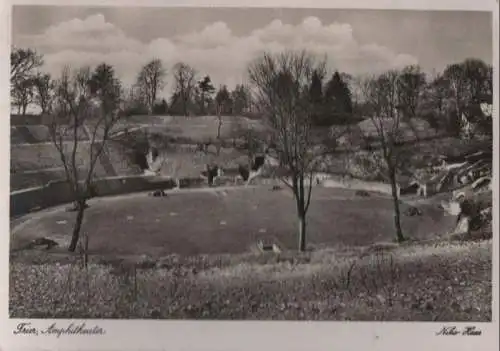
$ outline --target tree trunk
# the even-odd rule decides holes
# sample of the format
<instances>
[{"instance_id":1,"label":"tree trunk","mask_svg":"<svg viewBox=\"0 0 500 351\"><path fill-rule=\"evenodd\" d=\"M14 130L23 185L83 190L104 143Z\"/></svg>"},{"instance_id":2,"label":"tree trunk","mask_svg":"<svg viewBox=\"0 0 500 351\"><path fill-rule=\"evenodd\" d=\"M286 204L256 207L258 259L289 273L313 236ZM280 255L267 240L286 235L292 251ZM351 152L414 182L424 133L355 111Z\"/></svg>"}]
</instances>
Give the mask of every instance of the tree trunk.
<instances>
[{"instance_id":1,"label":"tree trunk","mask_svg":"<svg viewBox=\"0 0 500 351\"><path fill-rule=\"evenodd\" d=\"M304 252L306 249L306 219L304 214L299 214L299 219L298 217L299 223L299 231L298 244L298 248L300 252Z\"/></svg>"},{"instance_id":2,"label":"tree trunk","mask_svg":"<svg viewBox=\"0 0 500 351\"><path fill-rule=\"evenodd\" d=\"M298 221L299 226L298 239L298 249L301 253L306 250L306 223L305 202L304 181L303 176L299 176L298 179L294 180L295 184L294 188L297 190L295 194L297 207Z\"/></svg>"},{"instance_id":3,"label":"tree trunk","mask_svg":"<svg viewBox=\"0 0 500 351\"><path fill-rule=\"evenodd\" d=\"M188 110L187 106L188 100L187 102L187 97L183 95L183 99L182 97L183 103L183 110L184 116L188 117Z\"/></svg>"},{"instance_id":4,"label":"tree trunk","mask_svg":"<svg viewBox=\"0 0 500 351\"><path fill-rule=\"evenodd\" d=\"M218 122L217 137L218 141L220 138L222 123L222 117L220 116L218 116Z\"/></svg>"},{"instance_id":5,"label":"tree trunk","mask_svg":"<svg viewBox=\"0 0 500 351\"><path fill-rule=\"evenodd\" d=\"M401 226L400 213L399 195L398 188L396 180L395 170L390 168L390 178L392 194L393 201L394 207L394 221L396 232L396 238L398 242L403 242L405 240Z\"/></svg>"},{"instance_id":6,"label":"tree trunk","mask_svg":"<svg viewBox=\"0 0 500 351\"><path fill-rule=\"evenodd\" d=\"M203 91L201 94L201 115L205 115L205 95Z\"/></svg>"},{"instance_id":7,"label":"tree trunk","mask_svg":"<svg viewBox=\"0 0 500 351\"><path fill-rule=\"evenodd\" d=\"M83 220L85 208L85 201L80 201L76 204L78 204L76 221L73 230L73 232L71 242L68 251L73 252L75 251L77 246L80 235L81 228Z\"/></svg>"}]
</instances>

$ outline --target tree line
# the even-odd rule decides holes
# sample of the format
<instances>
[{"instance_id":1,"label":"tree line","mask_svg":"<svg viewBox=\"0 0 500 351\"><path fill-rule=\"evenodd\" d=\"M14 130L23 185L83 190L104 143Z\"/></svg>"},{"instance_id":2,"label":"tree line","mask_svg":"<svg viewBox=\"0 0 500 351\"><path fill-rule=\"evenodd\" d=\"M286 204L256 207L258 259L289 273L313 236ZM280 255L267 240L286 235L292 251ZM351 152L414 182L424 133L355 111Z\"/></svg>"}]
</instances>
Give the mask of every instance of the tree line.
<instances>
[{"instance_id":1,"label":"tree line","mask_svg":"<svg viewBox=\"0 0 500 351\"><path fill-rule=\"evenodd\" d=\"M129 115L179 115L183 116L198 115L252 115L257 111L249 84L238 84L231 90L226 84L216 87L209 74L199 74L196 69L185 63L179 62L172 67L170 74L160 59L153 59L141 68L133 85L127 89L123 89L124 112ZM32 49L13 48L11 55L11 101L18 114L25 115L29 105L37 106L43 114L50 113L57 79L42 71L43 56ZM319 104L314 117L314 123L321 126L348 122L352 111L352 106L350 89L344 78L345 74L336 71L327 82L325 75L317 72L310 90L311 98ZM168 79L172 79L173 91L168 99L162 98ZM103 62L100 66L113 67Z\"/></svg>"},{"instance_id":2,"label":"tree line","mask_svg":"<svg viewBox=\"0 0 500 351\"><path fill-rule=\"evenodd\" d=\"M248 84L238 84L231 90L225 84L216 87L209 74L201 74L188 64L180 62L173 66L169 75L167 69L160 59L153 59L140 69L133 85L127 89L122 85L124 110L129 115L245 115L254 115L257 111L254 95ZM449 64L443 71L432 77L423 73L418 65L404 68L404 78L407 90L411 90L415 93L402 102L406 107L405 115L416 115L430 123L433 128L459 136L466 122L472 122L484 133L492 128L488 120L473 120L479 113L481 103L492 103L492 66L477 59L467 59L462 62ZM312 72L310 85L308 89L309 98L314 102L314 112L311 116L314 126L324 126L352 124L367 118L370 109L362 95L363 85L367 77L354 77L348 73L336 71L328 77L325 69ZM41 69L43 65L43 56L32 49L13 48L11 54L11 101L18 114L25 115L29 105L37 106L43 114L49 113L55 91L56 79ZM166 84L171 78L173 90L168 99L162 98Z\"/></svg>"}]
</instances>

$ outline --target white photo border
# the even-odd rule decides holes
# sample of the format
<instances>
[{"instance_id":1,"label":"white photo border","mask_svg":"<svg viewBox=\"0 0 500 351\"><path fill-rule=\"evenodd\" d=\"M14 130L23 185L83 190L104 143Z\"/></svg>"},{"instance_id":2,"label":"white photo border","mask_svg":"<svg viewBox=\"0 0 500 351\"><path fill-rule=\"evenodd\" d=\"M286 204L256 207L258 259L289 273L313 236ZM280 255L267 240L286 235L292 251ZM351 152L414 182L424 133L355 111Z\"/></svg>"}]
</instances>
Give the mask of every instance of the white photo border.
<instances>
[{"instance_id":1,"label":"white photo border","mask_svg":"<svg viewBox=\"0 0 500 351\"><path fill-rule=\"evenodd\" d=\"M25 1L0 2L1 21L0 36L1 42L0 99L1 119L0 136L2 150L0 157L2 164L8 165L10 145L8 72L11 30L11 5L111 6L253 7L291 8L394 9L434 10L468 10L491 11L493 16L494 118L494 167L493 274L493 323L472 323L484 333L479 337L446 337L434 335L440 328L451 323L433 322L422 323L416 322L322 322L194 321L86 320L87 326L98 325L106 331L104 336L19 337L12 334L16 325L27 320L9 319L8 308L9 260L9 204L7 200L9 193L9 177L7 172L0 174L0 188L3 200L0 204L1 226L0 246L4 252L0 257L0 351L21 350L208 350L227 351L264 349L283 350L361 350L365 349L396 350L403 348L407 350L498 350L498 285L499 213L498 209L499 161L498 153L499 121L499 69L499 27L498 0L370 0L353 2L348 0L253 0L247 3L240 0L196 0L172 1L150 0L137 1L95 0ZM70 320L48 320L30 319L34 326L46 327L53 321L60 323ZM467 323L452 323L451 325L462 326L471 325ZM76 324L81 320L73 320Z\"/></svg>"}]
</instances>

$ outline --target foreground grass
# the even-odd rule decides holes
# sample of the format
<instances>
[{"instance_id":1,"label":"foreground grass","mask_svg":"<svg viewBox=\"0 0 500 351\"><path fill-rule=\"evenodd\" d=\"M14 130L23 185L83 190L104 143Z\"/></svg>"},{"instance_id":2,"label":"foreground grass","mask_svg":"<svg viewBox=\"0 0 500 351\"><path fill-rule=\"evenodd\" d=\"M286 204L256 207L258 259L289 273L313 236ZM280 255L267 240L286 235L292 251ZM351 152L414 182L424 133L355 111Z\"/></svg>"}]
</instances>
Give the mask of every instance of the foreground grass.
<instances>
[{"instance_id":1,"label":"foreground grass","mask_svg":"<svg viewBox=\"0 0 500 351\"><path fill-rule=\"evenodd\" d=\"M37 263L29 262L18 257L11 261L10 288L10 315L14 318L135 318L212 319L350 320L431 321L491 321L492 289L491 284L492 250L490 240L478 243L443 243L436 245L409 245L382 251L362 250L351 252L325 249L306 254L224 256L220 255L188 257L168 256L154 263L144 261L139 265L124 261L117 263L92 262L86 270L72 262L50 262L42 259Z\"/></svg>"}]
</instances>

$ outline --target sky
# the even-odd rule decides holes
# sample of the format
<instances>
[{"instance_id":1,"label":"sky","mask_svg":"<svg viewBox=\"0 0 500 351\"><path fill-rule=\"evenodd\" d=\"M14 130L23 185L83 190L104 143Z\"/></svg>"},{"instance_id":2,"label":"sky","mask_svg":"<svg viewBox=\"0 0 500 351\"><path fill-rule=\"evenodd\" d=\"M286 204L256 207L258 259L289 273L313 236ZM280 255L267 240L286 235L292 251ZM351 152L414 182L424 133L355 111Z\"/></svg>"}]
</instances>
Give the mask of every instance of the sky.
<instances>
[{"instance_id":1,"label":"sky","mask_svg":"<svg viewBox=\"0 0 500 351\"><path fill-rule=\"evenodd\" d=\"M216 86L226 83L230 88L245 81L247 64L263 51L278 52L285 49L305 49L321 57L326 56L328 66L331 71L335 69L355 75L378 72L411 64L419 64L425 72L432 74L443 70L447 64L471 57L479 58L490 64L493 60L491 12L377 10L218 8L141 8L54 6L14 6L12 18L12 45L35 48L44 55L44 70L57 78L66 64L76 68L86 65L94 66L102 62L113 65L126 87L133 83L142 65L154 58L160 58L167 69L167 85L161 95L167 97L171 94L171 69L175 63L182 61L194 67L200 77L208 73Z\"/></svg>"}]
</instances>

